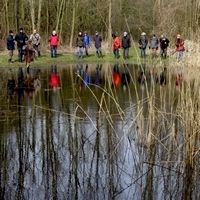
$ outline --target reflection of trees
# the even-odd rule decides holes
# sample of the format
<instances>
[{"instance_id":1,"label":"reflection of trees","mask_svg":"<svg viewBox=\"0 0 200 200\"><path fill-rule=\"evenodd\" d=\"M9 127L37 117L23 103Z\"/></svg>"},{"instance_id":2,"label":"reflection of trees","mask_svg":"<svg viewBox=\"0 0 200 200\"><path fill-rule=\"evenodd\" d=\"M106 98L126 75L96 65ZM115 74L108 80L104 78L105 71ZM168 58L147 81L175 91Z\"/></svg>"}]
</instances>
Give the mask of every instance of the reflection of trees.
<instances>
[{"instance_id":1,"label":"reflection of trees","mask_svg":"<svg viewBox=\"0 0 200 200\"><path fill-rule=\"evenodd\" d=\"M17 108L18 116L7 116L7 126L16 131L16 138L9 134L0 136L0 194L1 199L8 197L21 199L29 197L37 198L39 193L43 199L176 199L185 199L198 198L199 192L198 188L199 184L198 164L199 156L198 138L199 128L199 95L197 82L192 82L187 86L185 82L177 92L171 76L167 74L167 83L165 87L150 83L147 72L144 90L142 92L137 81L138 68L130 68L126 69L130 74L130 82L126 91L119 87L111 88L112 66L105 69L102 65L101 73L104 77L103 84L97 86L91 85L81 90L72 84L76 78L73 66L70 66L70 70L60 69L61 89L56 91L43 91L28 101L24 101L26 97L19 99ZM41 79L43 87L48 78L46 70ZM14 122L9 125L9 118ZM1 122L0 127L5 128Z\"/></svg>"}]
</instances>

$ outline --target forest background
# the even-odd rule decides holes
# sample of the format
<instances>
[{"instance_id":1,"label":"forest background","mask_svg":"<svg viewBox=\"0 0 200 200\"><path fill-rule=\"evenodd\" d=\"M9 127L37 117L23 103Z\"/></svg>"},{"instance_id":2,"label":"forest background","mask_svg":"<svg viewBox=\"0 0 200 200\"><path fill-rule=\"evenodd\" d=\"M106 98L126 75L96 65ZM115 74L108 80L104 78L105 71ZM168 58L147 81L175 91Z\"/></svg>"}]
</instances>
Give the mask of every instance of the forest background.
<instances>
[{"instance_id":1,"label":"forest background","mask_svg":"<svg viewBox=\"0 0 200 200\"><path fill-rule=\"evenodd\" d=\"M19 28L23 27L26 33L30 35L33 29L37 29L43 39L43 43L47 43L47 39L51 32L55 29L60 37L61 45L71 48L73 47L78 31L86 31L92 36L97 30L109 46L112 40L111 36L112 32L117 32L121 35L125 31L129 32L133 40L137 40L142 31L146 32L148 37L149 36L154 33L158 35L163 34L171 40L175 39L177 33L179 33L185 38L192 40L199 34L200 16L200 0L134 0L0 0L0 6L1 10L0 15L1 22L0 25L0 31L1 49L5 47L5 39L10 29L14 31L14 33L18 32Z\"/></svg>"}]
</instances>

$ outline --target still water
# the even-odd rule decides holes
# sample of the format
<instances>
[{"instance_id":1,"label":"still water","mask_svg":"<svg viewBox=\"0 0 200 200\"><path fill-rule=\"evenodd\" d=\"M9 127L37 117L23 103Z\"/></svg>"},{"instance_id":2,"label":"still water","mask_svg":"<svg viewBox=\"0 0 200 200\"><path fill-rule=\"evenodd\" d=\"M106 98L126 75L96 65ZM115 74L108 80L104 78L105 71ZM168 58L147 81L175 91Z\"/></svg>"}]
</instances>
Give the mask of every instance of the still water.
<instances>
[{"instance_id":1,"label":"still water","mask_svg":"<svg viewBox=\"0 0 200 200\"><path fill-rule=\"evenodd\" d=\"M63 66L47 66L38 68L32 67L28 75L25 69L1 69L0 92L0 199L48 200L53 199L107 200L114 199L120 200L161 199L199 199L199 168L198 163L197 136L194 143L187 143L192 137L185 129L189 128L180 113L184 102L185 88L181 73L175 74L169 72L167 68L142 65L100 64L76 64ZM193 144L192 154L187 153Z\"/></svg>"}]
</instances>

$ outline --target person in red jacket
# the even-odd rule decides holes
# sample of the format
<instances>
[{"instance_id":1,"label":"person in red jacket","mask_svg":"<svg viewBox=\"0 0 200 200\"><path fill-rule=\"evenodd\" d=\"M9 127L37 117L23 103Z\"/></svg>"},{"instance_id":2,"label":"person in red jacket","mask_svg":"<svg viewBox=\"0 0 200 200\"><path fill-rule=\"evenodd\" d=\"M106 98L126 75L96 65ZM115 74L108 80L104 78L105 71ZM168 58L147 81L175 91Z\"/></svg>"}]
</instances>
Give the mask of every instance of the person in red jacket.
<instances>
[{"instance_id":1,"label":"person in red jacket","mask_svg":"<svg viewBox=\"0 0 200 200\"><path fill-rule=\"evenodd\" d=\"M48 40L50 43L51 57L56 57L57 55L57 48L59 43L59 39L58 34L57 36L55 29L52 33L52 34L48 39Z\"/></svg>"},{"instance_id":2,"label":"person in red jacket","mask_svg":"<svg viewBox=\"0 0 200 200\"><path fill-rule=\"evenodd\" d=\"M184 44L184 40L181 38L180 34L178 34L176 40L175 47L176 45L176 55L177 61L179 61L183 58L183 54L185 50Z\"/></svg>"},{"instance_id":3,"label":"person in red jacket","mask_svg":"<svg viewBox=\"0 0 200 200\"><path fill-rule=\"evenodd\" d=\"M120 39L117 35L113 33L112 35L113 39L113 51L115 58L119 58L120 57L119 54L120 43L121 45Z\"/></svg>"}]
</instances>

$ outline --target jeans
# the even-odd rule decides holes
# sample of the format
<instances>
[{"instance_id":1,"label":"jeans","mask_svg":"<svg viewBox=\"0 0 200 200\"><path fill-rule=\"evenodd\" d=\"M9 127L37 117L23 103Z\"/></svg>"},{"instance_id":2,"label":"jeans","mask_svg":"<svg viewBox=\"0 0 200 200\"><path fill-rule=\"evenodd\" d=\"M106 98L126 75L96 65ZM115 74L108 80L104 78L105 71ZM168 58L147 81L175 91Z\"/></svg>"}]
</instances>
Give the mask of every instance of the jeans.
<instances>
[{"instance_id":1,"label":"jeans","mask_svg":"<svg viewBox=\"0 0 200 200\"><path fill-rule=\"evenodd\" d=\"M166 58L167 56L167 48L162 49L162 47L160 53L162 58Z\"/></svg>"},{"instance_id":2,"label":"jeans","mask_svg":"<svg viewBox=\"0 0 200 200\"><path fill-rule=\"evenodd\" d=\"M141 48L140 50L140 54L141 58L145 58L146 56L146 49L145 48Z\"/></svg>"},{"instance_id":3,"label":"jeans","mask_svg":"<svg viewBox=\"0 0 200 200\"><path fill-rule=\"evenodd\" d=\"M177 61L179 61L183 58L184 52L182 51L177 51L176 54Z\"/></svg>"},{"instance_id":4,"label":"jeans","mask_svg":"<svg viewBox=\"0 0 200 200\"><path fill-rule=\"evenodd\" d=\"M113 49L113 51L115 58L119 58L119 49Z\"/></svg>"},{"instance_id":5,"label":"jeans","mask_svg":"<svg viewBox=\"0 0 200 200\"><path fill-rule=\"evenodd\" d=\"M23 60L24 51L23 47L18 47L18 58L19 62L22 62Z\"/></svg>"},{"instance_id":6,"label":"jeans","mask_svg":"<svg viewBox=\"0 0 200 200\"><path fill-rule=\"evenodd\" d=\"M123 58L126 59L129 57L129 48L124 48L123 51Z\"/></svg>"},{"instance_id":7,"label":"jeans","mask_svg":"<svg viewBox=\"0 0 200 200\"><path fill-rule=\"evenodd\" d=\"M102 52L101 47L97 47L99 48L96 48L96 53L98 57L102 57Z\"/></svg>"},{"instance_id":8,"label":"jeans","mask_svg":"<svg viewBox=\"0 0 200 200\"><path fill-rule=\"evenodd\" d=\"M53 46L52 44L51 49L51 57L56 57L57 55L57 46Z\"/></svg>"},{"instance_id":9,"label":"jeans","mask_svg":"<svg viewBox=\"0 0 200 200\"><path fill-rule=\"evenodd\" d=\"M83 58L84 54L84 48L82 47L77 47L77 55L79 58Z\"/></svg>"}]
</instances>

